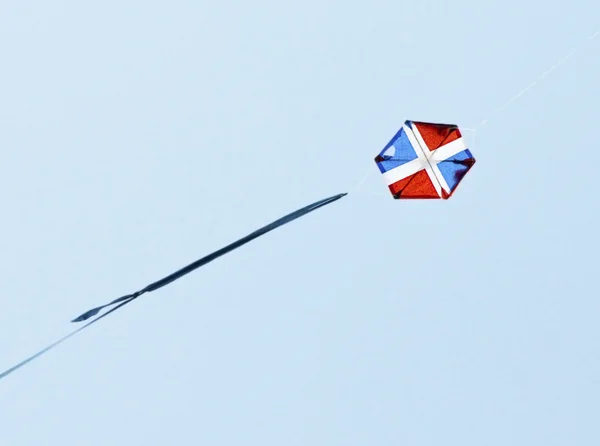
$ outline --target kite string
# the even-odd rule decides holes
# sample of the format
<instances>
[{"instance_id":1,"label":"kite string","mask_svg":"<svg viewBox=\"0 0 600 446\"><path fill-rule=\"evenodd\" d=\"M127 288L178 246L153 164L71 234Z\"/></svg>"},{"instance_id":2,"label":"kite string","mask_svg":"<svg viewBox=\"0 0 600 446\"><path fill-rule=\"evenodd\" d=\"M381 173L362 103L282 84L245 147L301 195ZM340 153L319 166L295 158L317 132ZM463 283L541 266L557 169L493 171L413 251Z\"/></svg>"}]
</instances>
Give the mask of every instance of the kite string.
<instances>
[{"instance_id":1,"label":"kite string","mask_svg":"<svg viewBox=\"0 0 600 446\"><path fill-rule=\"evenodd\" d=\"M590 35L567 53L554 64L547 69L531 83L522 89L512 97L504 104L488 115L490 116L482 120L479 125L474 128L467 128L461 127L461 130L471 131L473 134L471 148L475 148L476 137L477 131L479 127L487 125L492 120L503 111L507 109L516 101L530 90L535 87L536 84L549 75L555 70L567 62L580 48L586 41L594 40L600 33L600 29ZM354 188L354 193L358 192L363 183L373 174L373 167L369 168L358 182Z\"/></svg>"},{"instance_id":2,"label":"kite string","mask_svg":"<svg viewBox=\"0 0 600 446\"><path fill-rule=\"evenodd\" d=\"M508 108L516 101L530 90L535 87L536 84L546 77L552 72L564 64L583 46L586 41L590 41L596 38L600 34L600 30L597 31L588 36L587 39L583 40L561 58L554 64L544 71L534 80L530 84L523 88L504 104L491 113L489 117L482 120L478 126L482 126L486 125L500 113ZM476 132L477 128L471 129Z\"/></svg>"},{"instance_id":3,"label":"kite string","mask_svg":"<svg viewBox=\"0 0 600 446\"><path fill-rule=\"evenodd\" d=\"M363 178L359 180L354 189L354 192L357 192L361 186L373 172L372 167L371 165L366 171L362 177Z\"/></svg>"},{"instance_id":4,"label":"kite string","mask_svg":"<svg viewBox=\"0 0 600 446\"><path fill-rule=\"evenodd\" d=\"M381 192L377 193L373 192L367 192L363 190L359 190L365 181L369 178L374 174L374 166L369 162L370 166L365 172L361 179L357 182L355 186L352 190L354 194L362 195L377 196L387 196L387 194Z\"/></svg>"},{"instance_id":5,"label":"kite string","mask_svg":"<svg viewBox=\"0 0 600 446\"><path fill-rule=\"evenodd\" d=\"M473 136L472 137L471 143L467 145L471 148L471 149L475 147L476 131L477 130L473 128L469 128L461 127L460 129L461 133L465 131L467 131L471 132Z\"/></svg>"}]
</instances>

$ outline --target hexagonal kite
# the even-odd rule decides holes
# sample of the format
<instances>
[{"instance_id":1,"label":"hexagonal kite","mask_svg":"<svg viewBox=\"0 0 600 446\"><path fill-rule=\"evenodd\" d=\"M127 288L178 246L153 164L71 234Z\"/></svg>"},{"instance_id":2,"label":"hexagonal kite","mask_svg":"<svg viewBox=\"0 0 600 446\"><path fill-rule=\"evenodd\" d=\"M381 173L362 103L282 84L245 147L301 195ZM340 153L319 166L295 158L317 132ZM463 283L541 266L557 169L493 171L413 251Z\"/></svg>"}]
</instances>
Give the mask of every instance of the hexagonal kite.
<instances>
[{"instance_id":1,"label":"hexagonal kite","mask_svg":"<svg viewBox=\"0 0 600 446\"><path fill-rule=\"evenodd\" d=\"M450 197L466 174L474 164L475 160L464 142L457 126L453 125L411 121L406 121L403 126L375 159L392 194L395 199L439 198L446 199ZM321 200L290 213L223 247L136 291L89 310L71 321L81 322L95 317L86 324L0 374L2 379L55 347L80 331L147 293L158 290L226 254L273 230L344 197L347 193L341 193ZM96 317L102 310L107 310L102 314Z\"/></svg>"},{"instance_id":2,"label":"hexagonal kite","mask_svg":"<svg viewBox=\"0 0 600 446\"><path fill-rule=\"evenodd\" d=\"M456 125L414 121L407 120L398 132L375 158L376 162L391 193L395 199L448 199L454 192L461 181L476 161L470 151L466 146L459 129Z\"/></svg>"}]
</instances>

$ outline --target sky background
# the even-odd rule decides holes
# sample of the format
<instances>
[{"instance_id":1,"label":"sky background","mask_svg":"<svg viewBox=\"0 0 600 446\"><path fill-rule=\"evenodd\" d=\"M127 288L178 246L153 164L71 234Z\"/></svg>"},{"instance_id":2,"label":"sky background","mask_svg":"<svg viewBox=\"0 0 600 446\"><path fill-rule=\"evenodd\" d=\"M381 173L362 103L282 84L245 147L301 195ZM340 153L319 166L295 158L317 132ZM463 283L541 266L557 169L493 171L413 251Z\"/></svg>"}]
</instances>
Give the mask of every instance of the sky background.
<instances>
[{"instance_id":1,"label":"sky background","mask_svg":"<svg viewBox=\"0 0 600 446\"><path fill-rule=\"evenodd\" d=\"M79 1L3 0L0 6L0 304L0 372L75 328L69 321L87 309L137 289L299 207L343 191L349 196L271 233L115 313L0 382L0 445L305 445L318 446L409 445L414 446L599 445L600 339L597 275L600 218L597 194L600 38L588 39L600 26L600 5L594 1L498 2L462 1L252 1ZM407 119L454 123L477 132L464 131L478 162L449 201L395 201L389 196L372 160ZM495 111L577 46L573 56L500 113Z\"/></svg>"}]
</instances>

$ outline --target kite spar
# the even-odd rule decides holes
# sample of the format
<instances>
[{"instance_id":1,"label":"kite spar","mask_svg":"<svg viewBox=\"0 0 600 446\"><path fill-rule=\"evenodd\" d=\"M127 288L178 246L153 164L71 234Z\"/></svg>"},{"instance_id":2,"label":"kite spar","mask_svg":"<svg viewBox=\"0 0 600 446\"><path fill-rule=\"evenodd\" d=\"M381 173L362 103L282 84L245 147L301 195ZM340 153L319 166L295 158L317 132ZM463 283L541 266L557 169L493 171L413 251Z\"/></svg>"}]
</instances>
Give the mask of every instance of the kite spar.
<instances>
[{"instance_id":1,"label":"kite spar","mask_svg":"<svg viewBox=\"0 0 600 446\"><path fill-rule=\"evenodd\" d=\"M116 305L108 311L33 355L0 374L1 379L42 355L79 332L142 295L159 289L191 272L224 255L269 232L320 208L332 203L344 197L348 193L342 193L318 201L288 214L234 242L208 255L141 289L133 293L122 296L104 305L89 310L71 321L78 322L84 321L94 316L104 309Z\"/></svg>"}]
</instances>

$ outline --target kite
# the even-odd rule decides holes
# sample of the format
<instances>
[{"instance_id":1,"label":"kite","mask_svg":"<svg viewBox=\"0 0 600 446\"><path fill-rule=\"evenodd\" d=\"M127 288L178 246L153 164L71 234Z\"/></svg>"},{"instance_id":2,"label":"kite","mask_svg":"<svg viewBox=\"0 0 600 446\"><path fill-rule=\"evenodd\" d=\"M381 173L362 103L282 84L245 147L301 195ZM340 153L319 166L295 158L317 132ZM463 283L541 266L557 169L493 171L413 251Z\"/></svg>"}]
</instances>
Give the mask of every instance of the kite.
<instances>
[{"instance_id":1,"label":"kite","mask_svg":"<svg viewBox=\"0 0 600 446\"><path fill-rule=\"evenodd\" d=\"M116 305L108 311L28 358L0 374L0 380L58 345L77 333L146 293L154 291L165 286L216 259L275 229L318 209L336 201L347 195L347 193L341 193L336 195L323 199L297 210L276 220L269 224L222 248L197 260L167 276L133 293L122 296L104 305L89 310L71 321L74 322L81 322L94 316L104 309Z\"/></svg>"},{"instance_id":2,"label":"kite","mask_svg":"<svg viewBox=\"0 0 600 446\"><path fill-rule=\"evenodd\" d=\"M414 121L407 120L402 127L374 159L394 199L446 199L450 198L464 177L476 161L470 151L466 146L459 129L456 125Z\"/></svg>"},{"instance_id":3,"label":"kite","mask_svg":"<svg viewBox=\"0 0 600 446\"><path fill-rule=\"evenodd\" d=\"M455 125L406 120L402 127L374 159L394 199L446 199L450 198L466 174L474 166L475 160L463 139L459 128ZM61 339L0 374L1 379L30 362L82 330L145 294L159 289L224 255L275 229L344 197L348 193L342 193L318 201L295 211L283 217L212 253L205 256L161 279L150 284L139 290L115 299L103 305L92 308L74 319L70 322L82 322L94 317L103 310L110 309Z\"/></svg>"}]
</instances>

